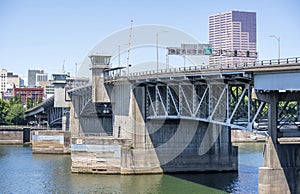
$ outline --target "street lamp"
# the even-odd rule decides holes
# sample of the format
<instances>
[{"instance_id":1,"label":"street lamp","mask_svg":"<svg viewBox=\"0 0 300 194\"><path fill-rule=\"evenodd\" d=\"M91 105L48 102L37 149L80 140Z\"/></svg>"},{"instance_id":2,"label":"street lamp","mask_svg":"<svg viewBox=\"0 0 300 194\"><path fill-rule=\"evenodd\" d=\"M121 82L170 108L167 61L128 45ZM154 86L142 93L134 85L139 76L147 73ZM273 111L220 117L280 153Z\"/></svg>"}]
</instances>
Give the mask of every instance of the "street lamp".
<instances>
[{"instance_id":1,"label":"street lamp","mask_svg":"<svg viewBox=\"0 0 300 194\"><path fill-rule=\"evenodd\" d=\"M158 46L158 35L163 32L169 32L165 30L164 31L156 32L156 58L157 68L157 72L158 74L159 65L159 61Z\"/></svg>"},{"instance_id":2,"label":"street lamp","mask_svg":"<svg viewBox=\"0 0 300 194\"><path fill-rule=\"evenodd\" d=\"M280 37L274 36L276 35L270 35L272 36L268 36L274 38L277 40L278 44L278 59L280 59Z\"/></svg>"}]
</instances>

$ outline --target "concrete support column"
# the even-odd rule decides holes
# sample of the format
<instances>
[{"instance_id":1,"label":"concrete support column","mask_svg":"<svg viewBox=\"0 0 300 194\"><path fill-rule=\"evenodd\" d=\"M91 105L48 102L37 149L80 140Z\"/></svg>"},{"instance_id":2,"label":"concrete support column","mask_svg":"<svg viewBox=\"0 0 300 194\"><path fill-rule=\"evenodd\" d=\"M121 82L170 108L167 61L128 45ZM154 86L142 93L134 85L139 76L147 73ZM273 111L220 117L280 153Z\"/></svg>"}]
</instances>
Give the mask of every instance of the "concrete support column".
<instances>
[{"instance_id":1,"label":"concrete support column","mask_svg":"<svg viewBox=\"0 0 300 194\"><path fill-rule=\"evenodd\" d=\"M67 126L65 125L67 124L66 120L67 120L65 115L63 115L62 118L62 131L66 131Z\"/></svg>"},{"instance_id":2,"label":"concrete support column","mask_svg":"<svg viewBox=\"0 0 300 194\"><path fill-rule=\"evenodd\" d=\"M270 135L271 138L275 145L276 147L278 135L277 125L278 119L278 107L277 109L278 102L278 98L276 94L277 93L271 93L271 94L267 96L269 96L268 113L268 127Z\"/></svg>"},{"instance_id":3,"label":"concrete support column","mask_svg":"<svg viewBox=\"0 0 300 194\"><path fill-rule=\"evenodd\" d=\"M69 126L69 130L71 133L71 137L78 137L80 130L80 126L78 114L76 111L73 103L69 103L70 111L70 117ZM74 103L78 103L78 96L73 96L74 99L75 97Z\"/></svg>"},{"instance_id":4,"label":"concrete support column","mask_svg":"<svg viewBox=\"0 0 300 194\"><path fill-rule=\"evenodd\" d=\"M268 129L270 136L265 146L264 153L264 167L259 167L259 174L258 181L259 183L258 188L258 192L262 194L275 193L290 193L289 186L283 169L280 160L278 153L278 132L277 128L278 122L278 98L279 96L277 92L273 92L269 93L265 93L263 99L268 101Z\"/></svg>"}]
</instances>

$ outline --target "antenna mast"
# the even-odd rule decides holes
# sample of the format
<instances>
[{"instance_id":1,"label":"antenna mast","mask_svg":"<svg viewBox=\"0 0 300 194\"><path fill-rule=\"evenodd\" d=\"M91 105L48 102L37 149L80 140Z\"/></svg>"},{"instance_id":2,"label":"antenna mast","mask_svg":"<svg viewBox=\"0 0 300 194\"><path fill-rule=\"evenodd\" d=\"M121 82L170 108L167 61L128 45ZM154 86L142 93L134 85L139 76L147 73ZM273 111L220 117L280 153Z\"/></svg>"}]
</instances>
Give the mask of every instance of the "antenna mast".
<instances>
[{"instance_id":1,"label":"antenna mast","mask_svg":"<svg viewBox=\"0 0 300 194\"><path fill-rule=\"evenodd\" d=\"M130 59L130 52L131 46L132 32L133 20L131 20L131 22L129 36L128 51L127 63L128 73L129 75L129 69L130 63L129 65Z\"/></svg>"}]
</instances>

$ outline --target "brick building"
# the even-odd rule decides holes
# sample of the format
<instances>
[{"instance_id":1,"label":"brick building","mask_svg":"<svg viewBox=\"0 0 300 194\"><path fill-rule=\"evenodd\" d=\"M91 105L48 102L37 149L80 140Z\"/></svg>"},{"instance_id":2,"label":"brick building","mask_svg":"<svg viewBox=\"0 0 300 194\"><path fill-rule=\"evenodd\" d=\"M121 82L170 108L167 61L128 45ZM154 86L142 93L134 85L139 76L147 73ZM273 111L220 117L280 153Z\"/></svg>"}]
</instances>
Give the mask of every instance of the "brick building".
<instances>
[{"instance_id":1,"label":"brick building","mask_svg":"<svg viewBox=\"0 0 300 194\"><path fill-rule=\"evenodd\" d=\"M31 98L33 101L37 101L39 98L42 99L43 99L44 93L44 89L42 87L32 88L17 88L15 86L13 92L14 96L20 96L22 101L22 104L26 104L26 102L27 98Z\"/></svg>"}]
</instances>

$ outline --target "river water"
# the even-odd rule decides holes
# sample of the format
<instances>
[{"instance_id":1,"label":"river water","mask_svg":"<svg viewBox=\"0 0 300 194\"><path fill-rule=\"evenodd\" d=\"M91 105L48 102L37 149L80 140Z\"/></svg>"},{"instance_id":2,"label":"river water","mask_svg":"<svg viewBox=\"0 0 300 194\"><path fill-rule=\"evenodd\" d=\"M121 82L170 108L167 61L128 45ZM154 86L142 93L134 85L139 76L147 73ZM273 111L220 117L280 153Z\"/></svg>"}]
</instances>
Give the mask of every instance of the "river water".
<instances>
[{"instance_id":1,"label":"river water","mask_svg":"<svg viewBox=\"0 0 300 194\"><path fill-rule=\"evenodd\" d=\"M139 193L168 193L172 194L179 193L248 193L257 193L258 185L258 167L263 165L263 143L247 143L243 144L237 144L239 147L239 173L213 173L191 174L179 174L147 175L126 176L118 175L102 175L80 174L70 173L71 160L69 155L60 155L32 154L31 147L15 146L0 146L0 193L96 193L124 193L128 194Z\"/></svg>"}]
</instances>

